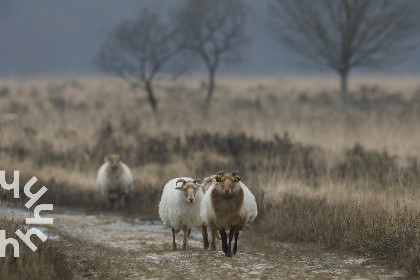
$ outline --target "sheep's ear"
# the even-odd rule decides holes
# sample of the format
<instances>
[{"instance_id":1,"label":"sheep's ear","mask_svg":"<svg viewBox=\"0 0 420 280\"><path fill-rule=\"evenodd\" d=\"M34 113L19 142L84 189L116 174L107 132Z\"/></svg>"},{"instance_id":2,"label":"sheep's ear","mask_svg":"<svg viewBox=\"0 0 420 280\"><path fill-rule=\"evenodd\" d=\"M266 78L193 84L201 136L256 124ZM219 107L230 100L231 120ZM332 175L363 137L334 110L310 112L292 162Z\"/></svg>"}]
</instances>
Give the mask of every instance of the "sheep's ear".
<instances>
[{"instance_id":1,"label":"sheep's ear","mask_svg":"<svg viewBox=\"0 0 420 280\"><path fill-rule=\"evenodd\" d=\"M106 162L110 160L111 159L111 155L108 155L104 158L104 162Z\"/></svg>"}]
</instances>

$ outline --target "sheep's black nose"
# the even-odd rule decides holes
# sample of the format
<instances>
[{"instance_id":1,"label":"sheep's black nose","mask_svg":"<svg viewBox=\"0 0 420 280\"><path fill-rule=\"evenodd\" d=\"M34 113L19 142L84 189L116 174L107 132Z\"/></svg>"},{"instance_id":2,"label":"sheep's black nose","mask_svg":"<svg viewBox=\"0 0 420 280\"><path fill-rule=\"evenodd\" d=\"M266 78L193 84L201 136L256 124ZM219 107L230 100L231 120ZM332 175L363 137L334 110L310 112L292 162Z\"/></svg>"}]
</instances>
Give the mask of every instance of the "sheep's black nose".
<instances>
[{"instance_id":1,"label":"sheep's black nose","mask_svg":"<svg viewBox=\"0 0 420 280\"><path fill-rule=\"evenodd\" d=\"M225 190L225 194L228 195L229 195L229 190Z\"/></svg>"},{"instance_id":2,"label":"sheep's black nose","mask_svg":"<svg viewBox=\"0 0 420 280\"><path fill-rule=\"evenodd\" d=\"M191 203L195 200L193 198L189 198L189 202Z\"/></svg>"}]
</instances>

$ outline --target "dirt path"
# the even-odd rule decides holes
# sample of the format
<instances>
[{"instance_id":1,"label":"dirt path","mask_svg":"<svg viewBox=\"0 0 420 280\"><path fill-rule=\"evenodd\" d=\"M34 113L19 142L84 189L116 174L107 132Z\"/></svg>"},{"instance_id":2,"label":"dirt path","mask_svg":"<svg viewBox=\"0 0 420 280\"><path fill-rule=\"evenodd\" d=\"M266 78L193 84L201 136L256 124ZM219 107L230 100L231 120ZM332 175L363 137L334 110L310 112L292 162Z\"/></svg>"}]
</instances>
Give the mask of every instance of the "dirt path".
<instances>
[{"instance_id":1,"label":"dirt path","mask_svg":"<svg viewBox=\"0 0 420 280\"><path fill-rule=\"evenodd\" d=\"M108 215L90 216L75 214L56 214L54 218L54 225L48 229L49 234L58 235L71 261L77 279L239 279L397 279L407 279L408 275L401 271L393 271L370 259L356 258L346 254L329 252L310 245L274 242L259 240L249 232L244 232L239 241L239 253L232 258L226 258L220 250L220 244L217 252L203 250L198 231L192 234L189 251L173 251L170 230L163 227L157 222L147 222L136 219L121 219L121 217ZM182 239L180 235L177 240L180 248Z\"/></svg>"}]
</instances>

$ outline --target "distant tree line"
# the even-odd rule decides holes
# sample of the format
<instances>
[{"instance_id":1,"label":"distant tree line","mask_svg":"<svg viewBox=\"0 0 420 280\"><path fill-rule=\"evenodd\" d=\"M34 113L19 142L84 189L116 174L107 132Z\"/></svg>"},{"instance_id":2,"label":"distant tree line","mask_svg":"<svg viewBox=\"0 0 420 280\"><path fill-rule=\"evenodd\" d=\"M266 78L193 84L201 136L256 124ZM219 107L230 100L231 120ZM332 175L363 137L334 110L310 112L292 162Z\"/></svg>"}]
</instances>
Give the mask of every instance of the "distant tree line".
<instances>
[{"instance_id":1,"label":"distant tree line","mask_svg":"<svg viewBox=\"0 0 420 280\"><path fill-rule=\"evenodd\" d=\"M158 103L154 91L153 83L157 75L162 72L171 72L175 75L184 72L187 64L182 62L193 56L202 61L208 71L208 80L204 108L209 109L215 88L217 71L220 65L239 61L241 51L252 38L252 34L246 35L246 30L249 7L241 0L187 0L163 18L160 12L143 9L136 18L124 20L108 33L95 62L104 72L119 76L135 88L140 88L146 92L151 108L155 113L158 109ZM348 89L348 78L351 70L358 67L378 68L397 63L417 45L420 23L420 1L415 0L270 0L268 6L270 16L265 26L271 39L285 46L316 66L333 70L339 75L341 87L339 98L342 111L346 108ZM181 65L176 67L170 64Z\"/></svg>"}]
</instances>

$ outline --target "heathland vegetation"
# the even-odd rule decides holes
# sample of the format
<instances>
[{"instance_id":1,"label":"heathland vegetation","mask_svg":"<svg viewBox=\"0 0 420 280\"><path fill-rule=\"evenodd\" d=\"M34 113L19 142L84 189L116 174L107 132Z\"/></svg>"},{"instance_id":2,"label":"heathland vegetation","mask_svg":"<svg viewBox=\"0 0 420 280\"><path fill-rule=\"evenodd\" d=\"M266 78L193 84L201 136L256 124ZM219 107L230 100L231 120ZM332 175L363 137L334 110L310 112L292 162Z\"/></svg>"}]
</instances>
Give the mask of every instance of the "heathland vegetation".
<instances>
[{"instance_id":1,"label":"heathland vegetation","mask_svg":"<svg viewBox=\"0 0 420 280\"><path fill-rule=\"evenodd\" d=\"M332 80L290 77L289 79L221 79L211 108L205 111L202 106L205 92L199 79L180 80L176 84L161 80L156 83L156 93L160 101L159 113L153 114L145 98L135 92L120 80L107 79L2 81L0 85L0 142L1 170L20 170L22 181L35 175L49 190L43 197L45 202L53 203L55 208L70 207L94 210L104 208L105 202L96 187L96 173L106 155L116 152L131 169L134 177L134 184L124 214L158 219L158 204L163 186L169 179L181 176L193 176L201 179L220 170L239 170L243 179L257 198L259 214L251 230L278 240L314 242L323 246L348 250L388 260L390 264L417 272L420 268L420 166L419 126L420 86L415 79L355 78L350 88L349 107L345 112L338 110L337 88ZM3 193L3 203L10 200L10 193ZM49 261L60 260L57 250Z\"/></svg>"}]
</instances>

